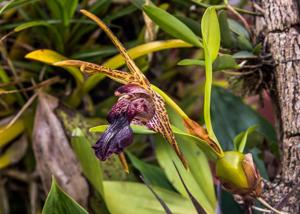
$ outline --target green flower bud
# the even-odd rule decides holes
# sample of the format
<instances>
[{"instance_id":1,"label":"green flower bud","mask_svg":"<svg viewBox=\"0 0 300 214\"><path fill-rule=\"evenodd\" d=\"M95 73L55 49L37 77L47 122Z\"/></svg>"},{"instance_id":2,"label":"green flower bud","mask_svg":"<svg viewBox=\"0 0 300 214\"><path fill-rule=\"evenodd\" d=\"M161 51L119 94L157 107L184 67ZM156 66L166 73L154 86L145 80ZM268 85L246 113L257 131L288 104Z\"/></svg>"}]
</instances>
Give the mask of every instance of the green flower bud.
<instances>
[{"instance_id":1,"label":"green flower bud","mask_svg":"<svg viewBox=\"0 0 300 214\"><path fill-rule=\"evenodd\" d=\"M235 151L229 151L224 153L224 157L220 158L216 163L216 176L218 177L224 188L233 193L236 194L253 197L257 197L261 194L262 190L262 181L261 177L254 164L251 153L245 155L242 153Z\"/></svg>"}]
</instances>

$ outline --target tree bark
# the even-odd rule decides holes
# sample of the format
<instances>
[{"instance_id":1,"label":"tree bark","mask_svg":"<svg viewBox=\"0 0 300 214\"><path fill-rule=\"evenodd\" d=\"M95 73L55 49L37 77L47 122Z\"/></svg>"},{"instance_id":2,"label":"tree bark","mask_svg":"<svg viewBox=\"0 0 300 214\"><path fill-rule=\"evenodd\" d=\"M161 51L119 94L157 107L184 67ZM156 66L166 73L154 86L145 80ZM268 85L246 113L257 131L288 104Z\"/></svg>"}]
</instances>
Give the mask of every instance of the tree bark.
<instances>
[{"instance_id":1,"label":"tree bark","mask_svg":"<svg viewBox=\"0 0 300 214\"><path fill-rule=\"evenodd\" d=\"M264 196L273 206L289 213L299 213L300 197L299 189L300 187L300 122L300 23L299 4L298 0L254 0L254 7L256 3L261 10L264 14L263 17L255 17L254 33L256 38L264 37L264 41L267 45L275 63L275 66L272 72L274 77L272 97L277 113L277 127L278 139L280 144L281 154L281 164L280 169L276 178L268 188L267 186Z\"/></svg>"}]
</instances>

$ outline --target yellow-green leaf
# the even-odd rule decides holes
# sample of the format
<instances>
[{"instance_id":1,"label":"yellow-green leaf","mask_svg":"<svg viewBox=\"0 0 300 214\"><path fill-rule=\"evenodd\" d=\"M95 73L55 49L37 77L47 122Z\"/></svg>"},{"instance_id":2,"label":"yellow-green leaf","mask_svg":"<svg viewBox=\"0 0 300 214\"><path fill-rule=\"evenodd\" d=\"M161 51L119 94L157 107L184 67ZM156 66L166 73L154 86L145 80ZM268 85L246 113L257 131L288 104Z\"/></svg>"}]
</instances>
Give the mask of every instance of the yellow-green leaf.
<instances>
[{"instance_id":1,"label":"yellow-green leaf","mask_svg":"<svg viewBox=\"0 0 300 214\"><path fill-rule=\"evenodd\" d=\"M41 50L36 50L29 53L25 56L25 58L41 62L51 65L53 65L53 63L68 59L66 57L52 50L46 49L39 49ZM74 77L77 82L78 83L82 83L84 80L82 73L80 72L78 68L72 67L65 67L66 70Z\"/></svg>"},{"instance_id":2,"label":"yellow-green leaf","mask_svg":"<svg viewBox=\"0 0 300 214\"><path fill-rule=\"evenodd\" d=\"M128 182L108 181L104 181L105 201L108 208L111 213L128 213L151 214L161 214L165 213L163 208L159 202L151 192L146 186L140 183ZM164 201L174 214L192 214L196 213L196 212L190 200L174 192L163 189L158 187L152 186L156 194Z\"/></svg>"},{"instance_id":3,"label":"yellow-green leaf","mask_svg":"<svg viewBox=\"0 0 300 214\"><path fill-rule=\"evenodd\" d=\"M203 44L205 51L207 51L210 58L212 62L216 59L219 51L220 45L220 31L218 19L216 11L214 7L211 7L207 8L202 18L201 25L202 36L203 40Z\"/></svg>"}]
</instances>

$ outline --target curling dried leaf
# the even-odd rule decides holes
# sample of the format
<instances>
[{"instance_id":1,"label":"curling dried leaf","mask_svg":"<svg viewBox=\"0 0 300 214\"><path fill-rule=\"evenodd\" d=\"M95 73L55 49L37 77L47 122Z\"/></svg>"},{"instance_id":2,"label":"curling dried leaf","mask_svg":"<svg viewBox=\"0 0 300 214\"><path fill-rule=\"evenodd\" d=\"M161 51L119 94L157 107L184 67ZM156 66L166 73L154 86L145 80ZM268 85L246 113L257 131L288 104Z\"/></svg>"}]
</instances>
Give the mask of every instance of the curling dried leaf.
<instances>
[{"instance_id":1,"label":"curling dried leaf","mask_svg":"<svg viewBox=\"0 0 300 214\"><path fill-rule=\"evenodd\" d=\"M54 176L63 189L82 205L86 205L88 193L88 185L82 174L81 168L70 146L61 123L54 112L58 105L58 99L49 95L39 92L39 101L36 112L35 117L33 133L33 148L37 164L37 168L42 180L45 192L49 191L51 184L51 177Z\"/></svg>"}]
</instances>

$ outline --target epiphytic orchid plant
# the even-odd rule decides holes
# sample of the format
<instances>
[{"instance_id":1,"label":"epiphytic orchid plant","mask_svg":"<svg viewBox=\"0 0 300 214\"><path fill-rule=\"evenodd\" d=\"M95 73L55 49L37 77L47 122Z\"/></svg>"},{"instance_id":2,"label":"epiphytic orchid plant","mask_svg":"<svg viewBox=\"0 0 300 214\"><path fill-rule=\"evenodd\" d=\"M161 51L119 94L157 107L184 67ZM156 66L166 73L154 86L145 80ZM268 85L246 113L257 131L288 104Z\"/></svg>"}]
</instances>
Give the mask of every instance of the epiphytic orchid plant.
<instances>
[{"instance_id":1,"label":"epiphytic orchid plant","mask_svg":"<svg viewBox=\"0 0 300 214\"><path fill-rule=\"evenodd\" d=\"M150 84L146 77L142 73L128 54L124 47L107 26L96 16L85 10L81 10L82 13L97 23L102 30L107 34L124 58L129 69L129 72L125 72L117 70L113 70L105 67L94 64L76 60L67 60L55 63L58 66L79 66L81 71L90 74L101 72L118 82L126 85L119 88L114 94L119 97L118 101L113 107L107 118L110 126L100 138L94 147L97 157L102 160L106 160L112 153L118 154L125 170L128 171L128 168L125 157L123 153L124 148L131 144L133 139L133 134L130 125L132 123L145 125L149 128L163 135L163 136L172 146L185 167L187 167L187 163L180 150L176 142L165 107L162 97L152 89Z\"/></svg>"},{"instance_id":2,"label":"epiphytic orchid plant","mask_svg":"<svg viewBox=\"0 0 300 214\"><path fill-rule=\"evenodd\" d=\"M203 46L205 57L205 65L206 77L205 90L204 111L205 129L186 115L174 101L158 88L150 84L147 79L133 61L123 46L110 30L99 18L85 10L81 10L82 13L97 23L102 30L106 33L120 52L129 68L129 72L125 72L86 62L77 60L66 60L55 63L56 66L74 66L79 67L81 71L89 74L102 73L114 80L125 85L115 90L115 95L119 97L118 101L112 108L108 115L107 119L110 125L93 147L98 158L104 161L113 154L118 154L124 168L128 173L128 167L123 150L133 142L133 132L129 124L136 124L145 126L154 131L161 134L173 147L176 153L187 169L188 165L176 142L165 106L166 101L182 118L186 127L191 134L201 139L203 143L209 146L216 158L215 174L225 189L248 202L257 199L266 206L274 211L279 212L266 204L260 196L262 192L262 179L253 161L251 154L243 154L248 134L256 128L252 127L238 136L235 141L235 151L223 151L213 130L210 115L210 103L212 80L212 64L217 57L220 45L220 36L217 15L214 7L210 7L206 11L202 19L201 25L203 40ZM151 18L151 14L147 12L147 6L144 10ZM157 8L153 8L160 13L165 14Z\"/></svg>"}]
</instances>

